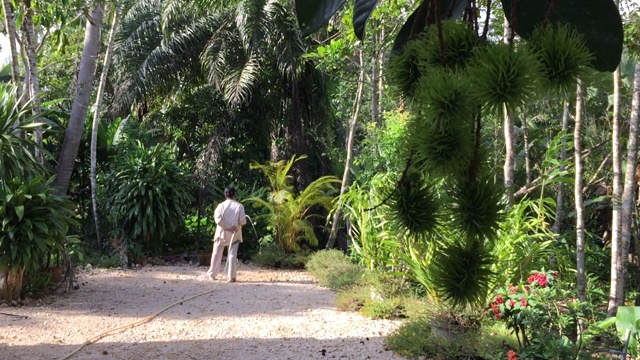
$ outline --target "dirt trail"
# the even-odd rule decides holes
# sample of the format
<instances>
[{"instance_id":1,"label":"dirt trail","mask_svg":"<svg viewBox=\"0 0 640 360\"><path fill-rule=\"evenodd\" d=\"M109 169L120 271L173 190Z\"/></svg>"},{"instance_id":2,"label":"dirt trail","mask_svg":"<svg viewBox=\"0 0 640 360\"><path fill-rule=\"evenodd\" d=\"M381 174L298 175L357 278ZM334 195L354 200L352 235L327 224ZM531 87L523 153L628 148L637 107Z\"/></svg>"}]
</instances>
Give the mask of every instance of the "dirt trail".
<instances>
[{"instance_id":1,"label":"dirt trail","mask_svg":"<svg viewBox=\"0 0 640 360\"><path fill-rule=\"evenodd\" d=\"M398 326L398 322L367 319L355 313L337 311L334 307L335 293L315 285L313 279L304 272L260 269L254 266L240 264L237 283L229 284L208 279L204 275L206 268L191 266L147 266L137 270L92 270L79 272L80 289L72 293L58 296L53 302L47 301L16 307L0 307L0 311L28 317L22 318L0 315L0 360L61 359L75 350L86 341L107 330L132 323L155 313L173 303L210 290L214 292L170 308L149 322L108 336L78 352L71 359L296 359L402 359L383 348L383 337Z\"/></svg>"}]
</instances>

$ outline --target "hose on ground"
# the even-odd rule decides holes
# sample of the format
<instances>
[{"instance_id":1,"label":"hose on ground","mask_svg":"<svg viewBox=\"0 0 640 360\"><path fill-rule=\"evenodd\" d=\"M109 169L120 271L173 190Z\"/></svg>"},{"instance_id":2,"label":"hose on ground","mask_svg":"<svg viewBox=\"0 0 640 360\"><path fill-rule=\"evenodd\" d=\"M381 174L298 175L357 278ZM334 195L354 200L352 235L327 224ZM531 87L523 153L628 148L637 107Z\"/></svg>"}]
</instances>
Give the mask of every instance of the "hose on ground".
<instances>
[{"instance_id":1,"label":"hose on ground","mask_svg":"<svg viewBox=\"0 0 640 360\"><path fill-rule=\"evenodd\" d=\"M143 324L152 320L159 315L169 309L177 305L211 293L215 291L215 287L214 289L204 292L198 294L188 298L177 301L174 303L155 313L137 321L112 329L103 332L86 341L82 344L75 350L69 354L59 360L68 360L87 346L92 344L98 341L107 336L117 332L123 330L137 326Z\"/></svg>"}]
</instances>

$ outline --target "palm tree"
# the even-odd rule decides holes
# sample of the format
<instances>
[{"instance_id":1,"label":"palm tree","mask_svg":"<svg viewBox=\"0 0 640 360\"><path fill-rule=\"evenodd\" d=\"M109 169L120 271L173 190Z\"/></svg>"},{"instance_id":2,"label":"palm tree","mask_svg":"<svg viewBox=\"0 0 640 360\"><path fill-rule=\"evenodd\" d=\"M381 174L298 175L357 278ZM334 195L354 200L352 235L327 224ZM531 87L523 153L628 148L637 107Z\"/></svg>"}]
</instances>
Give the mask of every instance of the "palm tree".
<instances>
[{"instance_id":1,"label":"palm tree","mask_svg":"<svg viewBox=\"0 0 640 360\"><path fill-rule=\"evenodd\" d=\"M270 127L270 139L274 145L276 137L288 139L283 147L272 146L271 160L290 156L294 151L307 153L309 140L304 133L305 128L318 126L317 122L326 118L318 104L325 104L326 94L322 76L308 60L302 58L305 46L288 4L275 0L253 0L231 1L223 5L221 1L178 1L140 0L132 5L124 19L116 41L115 61L119 70L116 76L116 98L120 99L120 109L128 109L133 105L143 110L149 99L159 96L170 96L185 87L208 83L218 91L231 109L258 109L263 126ZM298 181L304 184L311 182L309 177ZM310 171L299 171L300 174L315 175Z\"/></svg>"}]
</instances>

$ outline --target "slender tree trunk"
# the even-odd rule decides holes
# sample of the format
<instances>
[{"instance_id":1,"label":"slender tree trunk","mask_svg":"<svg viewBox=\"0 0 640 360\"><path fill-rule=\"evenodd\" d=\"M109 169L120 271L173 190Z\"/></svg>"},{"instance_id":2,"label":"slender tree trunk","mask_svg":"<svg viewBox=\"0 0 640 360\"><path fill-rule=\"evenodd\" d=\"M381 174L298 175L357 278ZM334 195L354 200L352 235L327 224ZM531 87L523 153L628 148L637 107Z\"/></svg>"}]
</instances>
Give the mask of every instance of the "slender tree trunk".
<instances>
[{"instance_id":1,"label":"slender tree trunk","mask_svg":"<svg viewBox=\"0 0 640 360\"><path fill-rule=\"evenodd\" d=\"M65 136L65 139L59 156L56 181L57 193L61 194L65 194L68 189L84 127L88 109L96 67L96 60L100 45L100 34L102 22L104 4L100 2L95 2L89 18L86 23L85 36L83 49L78 76L74 101L72 105L71 113Z\"/></svg>"},{"instance_id":2,"label":"slender tree trunk","mask_svg":"<svg viewBox=\"0 0 640 360\"><path fill-rule=\"evenodd\" d=\"M614 89L613 98L612 135L612 156L613 178L612 210L611 233L611 276L609 302L607 312L608 316L613 316L617 308L621 303L621 275L623 271L620 264L621 236L621 198L623 189L622 186L622 167L620 137L621 139L620 108L620 95L621 73L619 65L613 75L613 85Z\"/></svg>"},{"instance_id":3,"label":"slender tree trunk","mask_svg":"<svg viewBox=\"0 0 640 360\"><path fill-rule=\"evenodd\" d=\"M507 200L507 208L510 208L514 203L514 184L515 162L515 144L514 117L512 111L505 105L503 108L503 127L505 142L505 162L503 167L504 177L504 184ZM503 40L505 44L512 44L513 36L511 27L506 17L504 17L503 27L504 33Z\"/></svg>"},{"instance_id":4,"label":"slender tree trunk","mask_svg":"<svg viewBox=\"0 0 640 360\"><path fill-rule=\"evenodd\" d=\"M360 72L358 82L353 115L349 125L349 131L347 141L347 153L341 186L339 201L333 216L331 231L326 246L327 250L334 247L339 222L341 215L342 201L342 197L347 190L349 183L349 176L351 169L353 150L353 141L362 104L365 75L364 59L363 61L362 49L358 47L358 52L360 67Z\"/></svg>"},{"instance_id":5,"label":"slender tree trunk","mask_svg":"<svg viewBox=\"0 0 640 360\"><path fill-rule=\"evenodd\" d=\"M23 21L23 25L25 32L25 47L28 60L27 67L30 75L29 78L29 90L33 114L38 115L41 113L41 103L39 95L39 85L38 62L37 54L36 50L38 46L38 41L35 34L33 19L33 10L31 6L31 1L26 1L25 15ZM42 145L43 138L42 129L37 129L34 131L36 144ZM41 165L44 161L43 156L39 147L35 147L35 158Z\"/></svg>"},{"instance_id":6,"label":"slender tree trunk","mask_svg":"<svg viewBox=\"0 0 640 360\"><path fill-rule=\"evenodd\" d=\"M379 105L380 107L379 88L379 72L378 65L379 67L378 56L379 52L377 48L383 45L377 35L373 37L375 40L373 44L374 52L371 63L371 119L372 123L378 125L380 122ZM374 22L371 26L375 26Z\"/></svg>"},{"instance_id":7,"label":"slender tree trunk","mask_svg":"<svg viewBox=\"0 0 640 360\"><path fill-rule=\"evenodd\" d=\"M22 88L20 82L20 69L18 57L17 37L14 14L13 8L10 0L2 0L2 6L4 14L4 21L8 39L11 59L12 79L17 91L17 96L20 100L22 96Z\"/></svg>"},{"instance_id":8,"label":"slender tree trunk","mask_svg":"<svg viewBox=\"0 0 640 360\"><path fill-rule=\"evenodd\" d=\"M582 128L584 92L584 87L581 80L578 80L577 89L575 114L574 135L575 180L574 189L576 216L576 254L577 286L579 301L586 302L586 296L585 254L584 225L584 213L583 194L582 190L583 186L583 175L582 146L581 142ZM579 324L578 331L579 336L583 329L582 324Z\"/></svg>"},{"instance_id":9,"label":"slender tree trunk","mask_svg":"<svg viewBox=\"0 0 640 360\"><path fill-rule=\"evenodd\" d=\"M97 244L100 249L101 246L100 228L96 189L97 185L96 175L97 173L97 141L101 110L102 101L109 71L113 50L115 35L118 25L120 14L120 8L115 5L111 27L109 34L108 44L104 59L102 72L98 88L94 110L91 137L91 143L90 147L91 155L91 191L93 212L95 224Z\"/></svg>"},{"instance_id":10,"label":"slender tree trunk","mask_svg":"<svg viewBox=\"0 0 640 360\"><path fill-rule=\"evenodd\" d=\"M505 142L505 161L503 169L504 173L504 185L507 197L507 207L510 208L514 203L514 183L515 161L515 138L512 112L505 106L503 107L504 113L504 121L503 126Z\"/></svg>"},{"instance_id":11,"label":"slender tree trunk","mask_svg":"<svg viewBox=\"0 0 640 360\"><path fill-rule=\"evenodd\" d=\"M383 126L383 109L382 105L384 85L384 73L385 55L384 46L380 45L377 57L379 74L378 75L378 111L379 115L378 120L378 126L381 127ZM385 35L384 27L383 29L382 27L380 35L381 43L384 43Z\"/></svg>"},{"instance_id":12,"label":"slender tree trunk","mask_svg":"<svg viewBox=\"0 0 640 360\"><path fill-rule=\"evenodd\" d=\"M556 201L556 213L554 224L552 230L554 233L559 234L564 216L563 208L564 206L564 183L560 182L558 185L558 189ZM563 108L562 126L561 133L563 137L566 133L567 134L569 122L569 102L565 100ZM561 141L560 160L560 171L564 171L566 168L565 162L566 160L566 141L564 136Z\"/></svg>"},{"instance_id":13,"label":"slender tree trunk","mask_svg":"<svg viewBox=\"0 0 640 360\"><path fill-rule=\"evenodd\" d=\"M521 121L522 125L522 129L523 135L525 164L526 182L525 186L528 187L530 186L532 181L531 164L529 150L529 145L530 147L529 141L528 126L527 122L526 117L523 116Z\"/></svg>"},{"instance_id":14,"label":"slender tree trunk","mask_svg":"<svg viewBox=\"0 0 640 360\"><path fill-rule=\"evenodd\" d=\"M632 228L632 217L635 206L635 192L637 184L636 179L636 170L638 159L637 151L638 151L637 141L640 112L640 63L636 62L635 66L632 105L629 121L629 135L624 183L624 188L622 196L621 213L621 243L618 267L622 269L622 273L619 274L617 291L619 296L618 306L623 305L625 296L624 285L626 276L628 257Z\"/></svg>"}]
</instances>

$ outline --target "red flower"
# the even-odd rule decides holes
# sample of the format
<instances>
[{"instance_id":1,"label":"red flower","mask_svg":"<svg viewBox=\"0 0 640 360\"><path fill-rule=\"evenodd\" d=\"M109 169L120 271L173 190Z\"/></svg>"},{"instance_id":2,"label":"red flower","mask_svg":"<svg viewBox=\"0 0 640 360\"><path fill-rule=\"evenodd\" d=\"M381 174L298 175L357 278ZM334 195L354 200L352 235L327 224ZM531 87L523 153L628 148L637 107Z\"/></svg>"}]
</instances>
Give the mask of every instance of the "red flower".
<instances>
[{"instance_id":1,"label":"red flower","mask_svg":"<svg viewBox=\"0 0 640 360\"><path fill-rule=\"evenodd\" d=\"M521 305L524 307L528 306L527 305L527 301L525 297L522 297L520 303L521 301Z\"/></svg>"},{"instance_id":2,"label":"red flower","mask_svg":"<svg viewBox=\"0 0 640 360\"><path fill-rule=\"evenodd\" d=\"M537 279L538 286L539 285L541 287L545 287L547 285L547 281L546 276L542 276Z\"/></svg>"},{"instance_id":3,"label":"red flower","mask_svg":"<svg viewBox=\"0 0 640 360\"><path fill-rule=\"evenodd\" d=\"M525 287L524 285L525 291L528 295L530 292L530 286L526 285Z\"/></svg>"},{"instance_id":4,"label":"red flower","mask_svg":"<svg viewBox=\"0 0 640 360\"><path fill-rule=\"evenodd\" d=\"M500 320L501 318L500 312L496 304L494 303L492 303L491 306L495 316L497 320Z\"/></svg>"},{"instance_id":5,"label":"red flower","mask_svg":"<svg viewBox=\"0 0 640 360\"><path fill-rule=\"evenodd\" d=\"M509 299L509 306L513 308L515 306L516 302L515 300L511 299Z\"/></svg>"},{"instance_id":6,"label":"red flower","mask_svg":"<svg viewBox=\"0 0 640 360\"><path fill-rule=\"evenodd\" d=\"M501 294L497 294L495 300L496 303L500 304L504 303L504 300Z\"/></svg>"},{"instance_id":7,"label":"red flower","mask_svg":"<svg viewBox=\"0 0 640 360\"><path fill-rule=\"evenodd\" d=\"M517 292L518 288L515 286L510 284L508 287L509 288L509 292L510 294L514 294Z\"/></svg>"},{"instance_id":8,"label":"red flower","mask_svg":"<svg viewBox=\"0 0 640 360\"><path fill-rule=\"evenodd\" d=\"M509 350L507 354L508 356L508 360L518 360L517 353L513 350Z\"/></svg>"},{"instance_id":9,"label":"red flower","mask_svg":"<svg viewBox=\"0 0 640 360\"><path fill-rule=\"evenodd\" d=\"M528 278L527 281L530 285L531 284L535 281L537 280L537 279L535 274L531 274Z\"/></svg>"},{"instance_id":10,"label":"red flower","mask_svg":"<svg viewBox=\"0 0 640 360\"><path fill-rule=\"evenodd\" d=\"M552 272L552 276L555 278L557 278L559 275L557 271L553 271L555 272Z\"/></svg>"}]
</instances>

